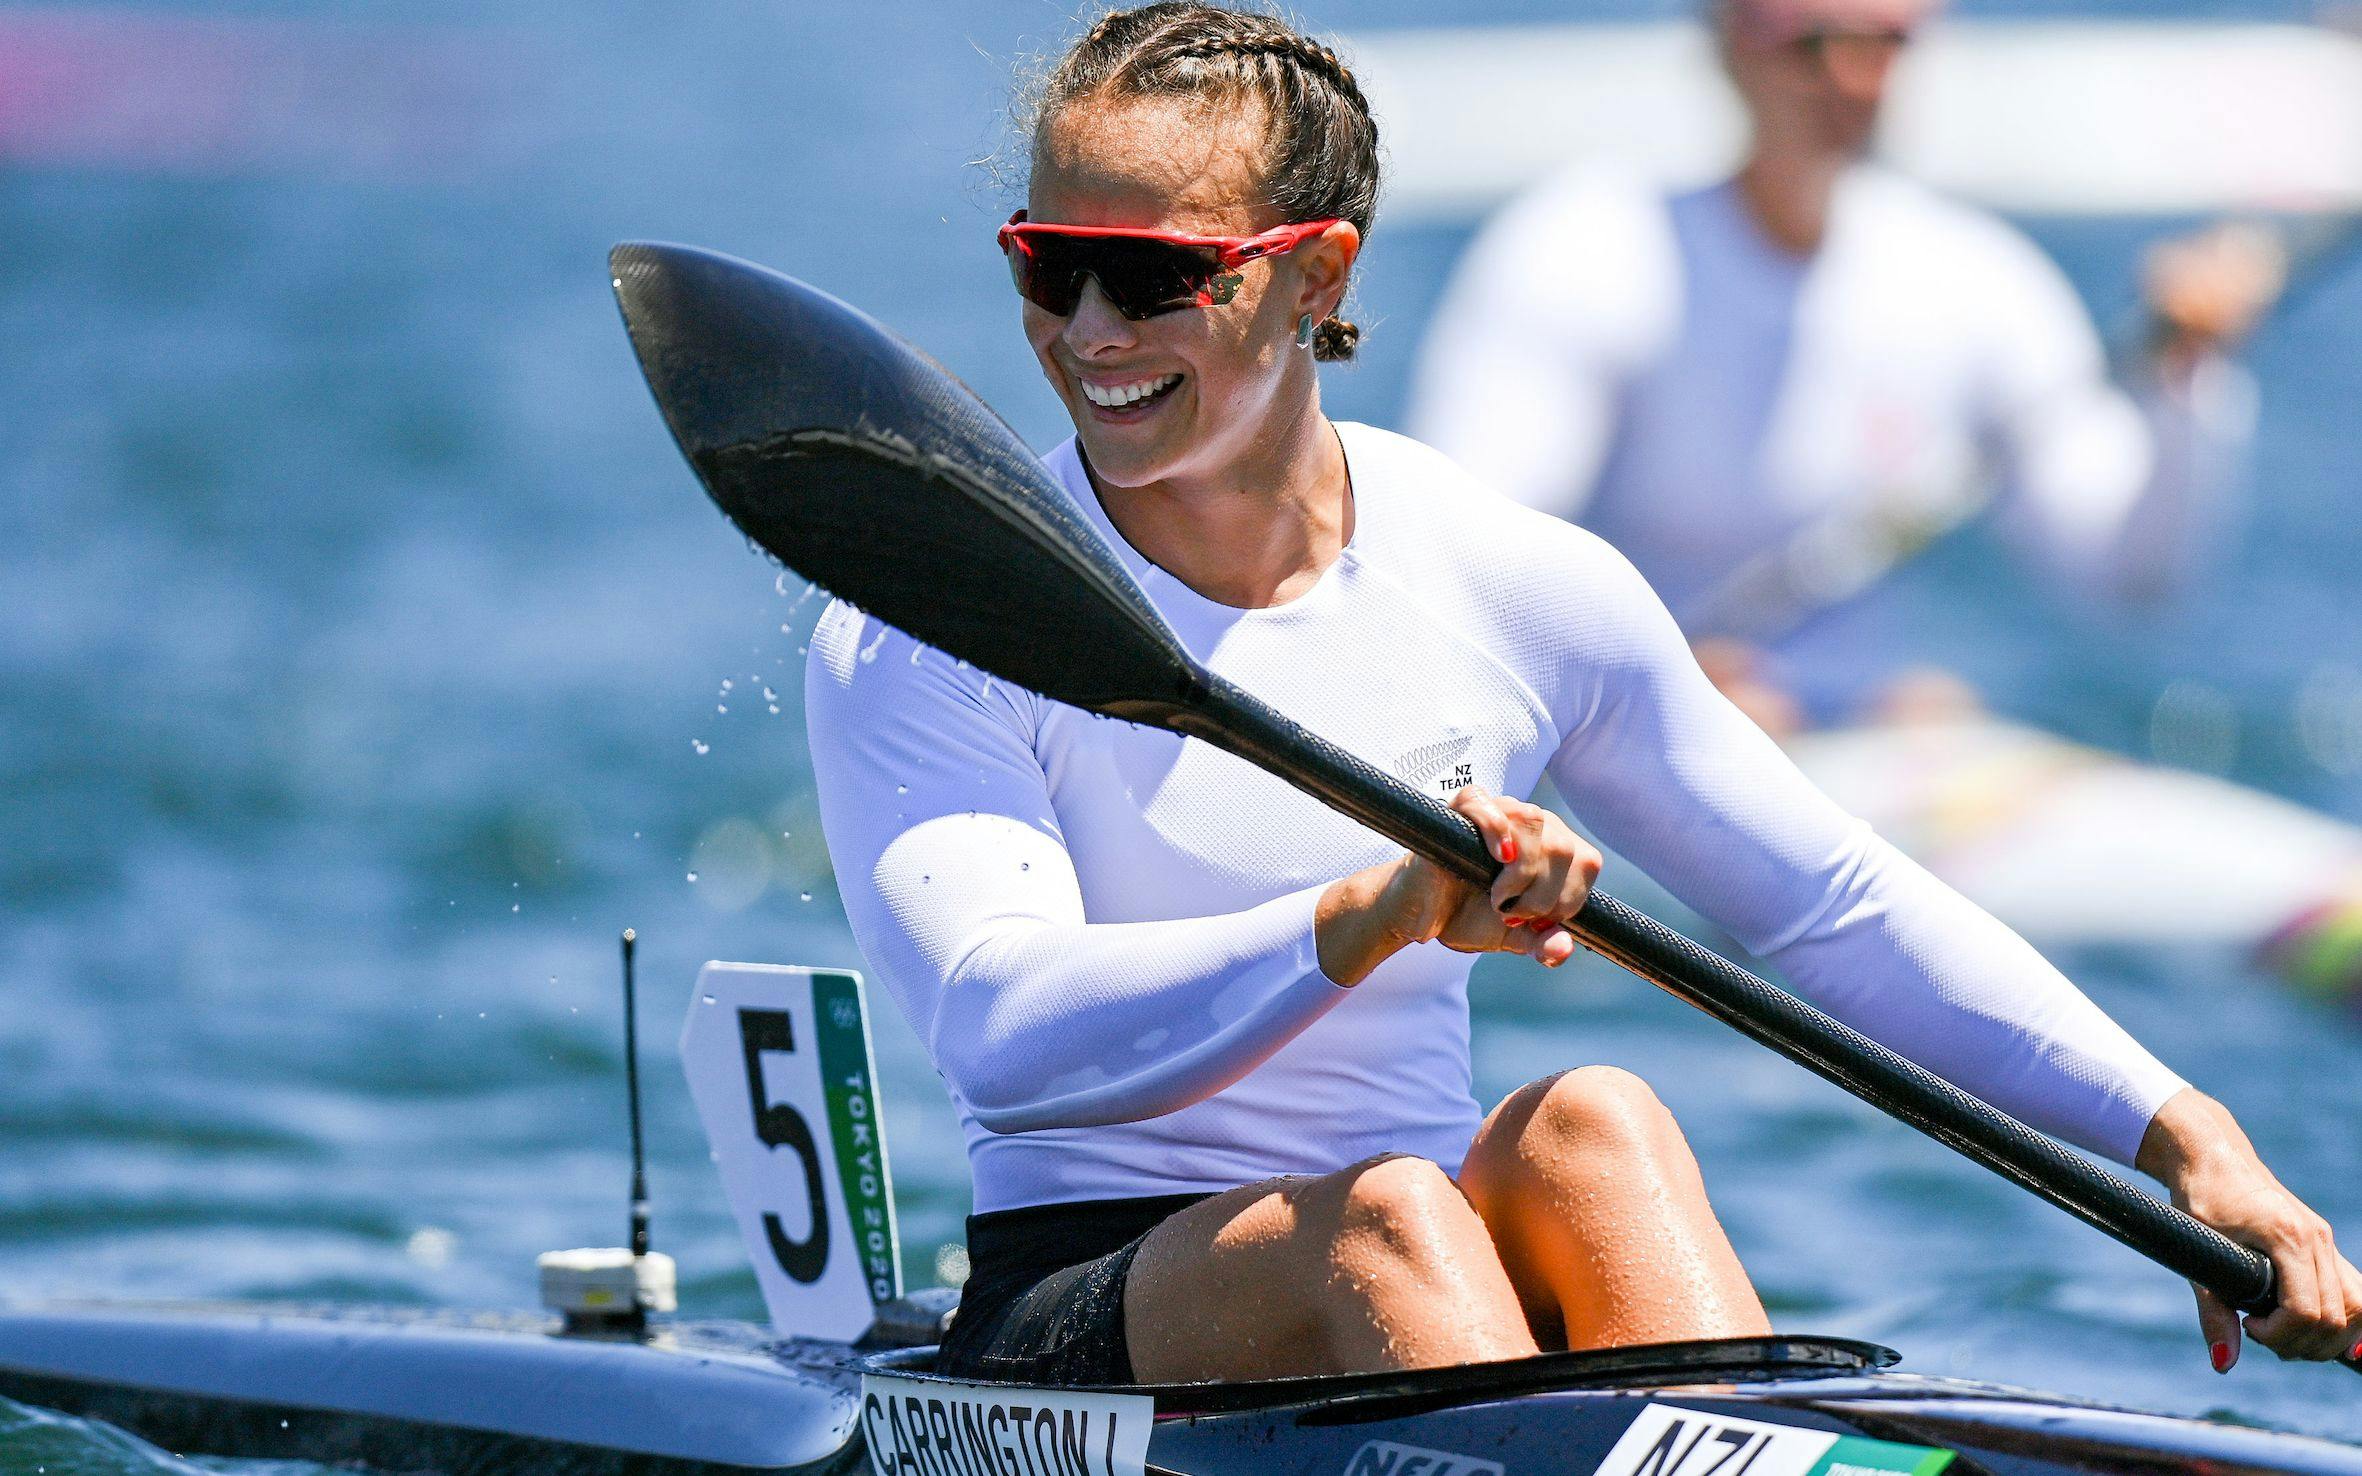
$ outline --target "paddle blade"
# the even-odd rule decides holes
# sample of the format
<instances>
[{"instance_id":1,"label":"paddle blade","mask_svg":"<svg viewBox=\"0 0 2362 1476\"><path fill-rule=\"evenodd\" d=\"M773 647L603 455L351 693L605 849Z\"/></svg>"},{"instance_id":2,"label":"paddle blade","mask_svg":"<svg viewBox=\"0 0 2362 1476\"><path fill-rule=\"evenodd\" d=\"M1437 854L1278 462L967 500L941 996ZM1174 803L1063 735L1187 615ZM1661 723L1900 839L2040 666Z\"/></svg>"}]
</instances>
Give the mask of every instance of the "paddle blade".
<instances>
[{"instance_id":1,"label":"paddle blade","mask_svg":"<svg viewBox=\"0 0 2362 1476\"><path fill-rule=\"evenodd\" d=\"M800 281L721 254L668 244L624 243L610 253L612 281L643 371L675 439L714 501L741 531L794 570L909 634L1005 679L1078 707L1146 721L1186 705L1202 687L1202 674L1096 530L1005 422L938 363L860 311Z\"/></svg>"}]
</instances>

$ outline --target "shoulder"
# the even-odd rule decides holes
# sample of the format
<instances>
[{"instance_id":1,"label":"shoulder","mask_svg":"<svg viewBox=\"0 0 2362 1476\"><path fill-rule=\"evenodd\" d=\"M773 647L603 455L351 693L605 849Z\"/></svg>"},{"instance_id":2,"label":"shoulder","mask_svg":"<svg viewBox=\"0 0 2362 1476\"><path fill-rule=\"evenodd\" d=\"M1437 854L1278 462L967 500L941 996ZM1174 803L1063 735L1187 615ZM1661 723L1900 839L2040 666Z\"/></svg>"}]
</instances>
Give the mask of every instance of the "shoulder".
<instances>
[{"instance_id":1,"label":"shoulder","mask_svg":"<svg viewBox=\"0 0 2362 1476\"><path fill-rule=\"evenodd\" d=\"M1631 259L1667 244L1669 228L1666 191L1641 174L1585 163L1554 174L1509 202L1484 229L1483 236L1535 241L1551 235L1564 235L1563 246L1586 258L1598 259L1616 255Z\"/></svg>"},{"instance_id":2,"label":"shoulder","mask_svg":"<svg viewBox=\"0 0 2362 1476\"><path fill-rule=\"evenodd\" d=\"M965 726L987 723L1021 733L1028 727L1030 694L1009 686L841 600L832 600L815 626L809 643L805 676L806 719L815 737L858 744L862 734L902 733L907 738L923 736L920 747L957 743L956 733Z\"/></svg>"},{"instance_id":3,"label":"shoulder","mask_svg":"<svg viewBox=\"0 0 2362 1476\"><path fill-rule=\"evenodd\" d=\"M1445 454L1413 438L1359 423L1341 422L1336 426L1348 454L1357 503L1367 514L1353 541L1361 562L1414 588L1425 598L1459 598L1503 621L1547 621L1559 616L1597 617L1638 602L1654 606L1657 598L1625 557L1591 530L1514 501L1468 472Z\"/></svg>"},{"instance_id":4,"label":"shoulder","mask_svg":"<svg viewBox=\"0 0 2362 1476\"><path fill-rule=\"evenodd\" d=\"M2017 297L2072 293L2060 268L2024 231L1998 215L1888 169L1868 165L1846 177L1847 204L1870 229L1864 246L1890 260L1910 260L1920 274L1938 279L1956 290L1964 280ZM1979 304L1980 317L1990 311L1989 304Z\"/></svg>"},{"instance_id":5,"label":"shoulder","mask_svg":"<svg viewBox=\"0 0 2362 1476\"><path fill-rule=\"evenodd\" d=\"M1344 447L1357 502L1375 514L1373 533L1391 545L1408 537L1420 546L1444 548L1506 536L1533 538L1558 551L1607 547L1597 536L1559 517L1520 504L1471 473L1445 453L1413 437L1366 424L1340 421L1334 424Z\"/></svg>"},{"instance_id":6,"label":"shoulder","mask_svg":"<svg viewBox=\"0 0 2362 1476\"><path fill-rule=\"evenodd\" d=\"M1674 306L1679 290L1678 249L1665 192L1639 176L1589 165L1562 172L1509 203L1480 230L1464 257L1455 280L1454 296L1511 297L1522 313L1558 325L1609 336L1638 331L1661 318Z\"/></svg>"}]
</instances>

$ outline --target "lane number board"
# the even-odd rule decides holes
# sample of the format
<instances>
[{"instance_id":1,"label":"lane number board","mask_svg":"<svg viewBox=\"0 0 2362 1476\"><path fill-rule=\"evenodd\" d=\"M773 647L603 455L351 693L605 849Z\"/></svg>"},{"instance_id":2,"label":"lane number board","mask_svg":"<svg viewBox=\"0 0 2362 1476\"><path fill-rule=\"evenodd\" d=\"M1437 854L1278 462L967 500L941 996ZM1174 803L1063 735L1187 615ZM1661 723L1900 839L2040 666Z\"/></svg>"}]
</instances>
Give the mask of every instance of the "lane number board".
<instances>
[{"instance_id":1,"label":"lane number board","mask_svg":"<svg viewBox=\"0 0 2362 1476\"><path fill-rule=\"evenodd\" d=\"M684 1070L775 1329L784 1334L853 1340L869 1329L878 1305L901 1295L898 1239L861 978L847 971L715 962L701 970L680 1045Z\"/></svg>"}]
</instances>

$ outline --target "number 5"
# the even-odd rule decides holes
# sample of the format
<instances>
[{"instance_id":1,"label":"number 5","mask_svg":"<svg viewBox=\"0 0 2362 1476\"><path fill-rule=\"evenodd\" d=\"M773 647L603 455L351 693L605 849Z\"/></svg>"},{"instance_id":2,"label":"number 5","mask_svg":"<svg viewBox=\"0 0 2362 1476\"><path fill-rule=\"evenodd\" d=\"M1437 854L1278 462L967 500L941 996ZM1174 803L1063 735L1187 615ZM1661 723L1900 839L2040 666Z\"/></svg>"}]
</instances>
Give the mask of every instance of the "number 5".
<instances>
[{"instance_id":1,"label":"number 5","mask_svg":"<svg viewBox=\"0 0 2362 1476\"><path fill-rule=\"evenodd\" d=\"M829 1247L829 1216L823 1195L823 1181L817 1145L806 1118L792 1105L771 1102L763 1075L762 1054L767 1051L791 1055L795 1048L790 1014L783 1011L743 1008L737 1011L750 1101L757 1138L770 1148L789 1148L801 1159L805 1186L810 1205L810 1232L801 1242L788 1237L777 1215L766 1210L762 1220L773 1255L784 1272L797 1283L808 1284L818 1281L827 1263Z\"/></svg>"}]
</instances>

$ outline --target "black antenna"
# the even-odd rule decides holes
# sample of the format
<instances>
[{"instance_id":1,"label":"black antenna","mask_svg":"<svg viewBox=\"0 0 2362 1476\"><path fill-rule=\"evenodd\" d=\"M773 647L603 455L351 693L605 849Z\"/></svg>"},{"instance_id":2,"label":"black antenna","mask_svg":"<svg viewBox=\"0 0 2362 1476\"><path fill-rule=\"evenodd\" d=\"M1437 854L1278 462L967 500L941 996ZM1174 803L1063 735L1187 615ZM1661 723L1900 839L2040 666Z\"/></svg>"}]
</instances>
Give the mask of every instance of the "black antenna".
<instances>
[{"instance_id":1,"label":"black antenna","mask_svg":"<svg viewBox=\"0 0 2362 1476\"><path fill-rule=\"evenodd\" d=\"M634 961L636 932L628 927L621 933L626 1051L627 1092L629 1106L632 1170L630 1214L630 1249L635 1258L648 1254L650 1209L644 1171L636 1037L636 1002Z\"/></svg>"}]
</instances>

